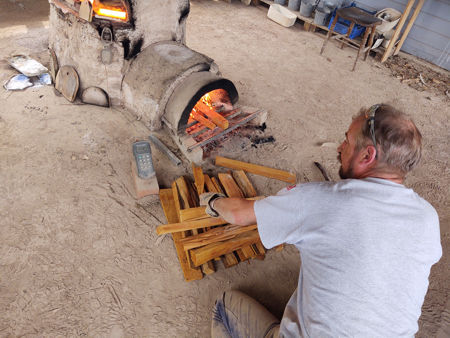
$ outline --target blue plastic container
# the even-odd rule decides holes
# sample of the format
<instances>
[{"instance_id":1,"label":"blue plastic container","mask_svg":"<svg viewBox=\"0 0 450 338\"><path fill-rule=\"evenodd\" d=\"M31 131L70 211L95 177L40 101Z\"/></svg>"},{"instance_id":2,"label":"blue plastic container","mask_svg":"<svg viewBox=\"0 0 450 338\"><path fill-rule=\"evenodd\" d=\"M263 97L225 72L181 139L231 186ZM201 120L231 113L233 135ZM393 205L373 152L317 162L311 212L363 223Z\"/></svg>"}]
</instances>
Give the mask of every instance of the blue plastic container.
<instances>
[{"instance_id":1,"label":"blue plastic container","mask_svg":"<svg viewBox=\"0 0 450 338\"><path fill-rule=\"evenodd\" d=\"M334 31L340 34L346 34L348 30L351 23L350 21L339 18L338 21L335 26ZM349 36L350 39L354 39L354 38L362 35L365 31L365 27L355 24L355 25L352 31ZM331 26L336 14L336 10L334 10L330 19L329 23L328 28L331 29ZM359 7L358 8L372 15L376 13L377 12L371 12ZM349 6L345 8L352 7L357 7L355 3L353 3Z\"/></svg>"}]
</instances>

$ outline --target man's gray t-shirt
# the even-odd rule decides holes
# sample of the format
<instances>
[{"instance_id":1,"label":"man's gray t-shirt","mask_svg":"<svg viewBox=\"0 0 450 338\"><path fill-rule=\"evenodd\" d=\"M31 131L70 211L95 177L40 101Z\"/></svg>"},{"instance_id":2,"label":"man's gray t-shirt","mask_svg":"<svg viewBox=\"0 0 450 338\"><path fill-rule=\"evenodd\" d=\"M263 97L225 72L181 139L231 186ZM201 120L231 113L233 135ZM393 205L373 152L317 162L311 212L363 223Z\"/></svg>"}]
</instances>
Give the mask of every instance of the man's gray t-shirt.
<instances>
[{"instance_id":1,"label":"man's gray t-shirt","mask_svg":"<svg viewBox=\"0 0 450 338\"><path fill-rule=\"evenodd\" d=\"M287 306L281 324L280 337L384 337L413 336L418 329L417 321L421 313L421 308L428 286L428 278L431 266L438 261L442 253L440 241L439 221L435 209L412 190L387 180L373 178L344 180L337 183L308 183L281 190L278 194L256 202L254 207L261 241L267 249L283 243L293 244L299 249L302 261L298 285Z\"/></svg>"}]
</instances>

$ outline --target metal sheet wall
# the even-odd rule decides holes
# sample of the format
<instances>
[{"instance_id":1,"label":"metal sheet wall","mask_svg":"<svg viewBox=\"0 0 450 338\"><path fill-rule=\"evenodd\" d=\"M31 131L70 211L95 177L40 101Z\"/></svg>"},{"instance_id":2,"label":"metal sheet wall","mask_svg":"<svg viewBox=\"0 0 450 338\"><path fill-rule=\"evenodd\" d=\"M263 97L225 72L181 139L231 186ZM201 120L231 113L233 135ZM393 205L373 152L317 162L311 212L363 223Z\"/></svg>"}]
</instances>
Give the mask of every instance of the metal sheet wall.
<instances>
[{"instance_id":1,"label":"metal sheet wall","mask_svg":"<svg viewBox=\"0 0 450 338\"><path fill-rule=\"evenodd\" d=\"M424 5L402 48L403 51L431 62L445 69L450 70L450 0L426 0ZM393 8L403 12L409 0L355 0L358 6L371 10L380 10L384 8ZM410 15L411 16L415 7L414 7Z\"/></svg>"}]
</instances>

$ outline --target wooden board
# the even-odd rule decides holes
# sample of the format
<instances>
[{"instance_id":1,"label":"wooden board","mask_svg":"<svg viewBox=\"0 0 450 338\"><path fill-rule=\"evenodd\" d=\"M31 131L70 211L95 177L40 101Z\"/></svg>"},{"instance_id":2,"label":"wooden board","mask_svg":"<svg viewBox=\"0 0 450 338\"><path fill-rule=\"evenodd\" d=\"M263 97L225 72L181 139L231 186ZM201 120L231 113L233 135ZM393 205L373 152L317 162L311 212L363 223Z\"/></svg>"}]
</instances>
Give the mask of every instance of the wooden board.
<instances>
[{"instance_id":1,"label":"wooden board","mask_svg":"<svg viewBox=\"0 0 450 338\"><path fill-rule=\"evenodd\" d=\"M214 184L209 176L205 174L204 176L204 180L206 187L207 191L210 192L217 192Z\"/></svg>"},{"instance_id":2,"label":"wooden board","mask_svg":"<svg viewBox=\"0 0 450 338\"><path fill-rule=\"evenodd\" d=\"M276 179L290 183L296 183L296 175L286 171L249 163L230 159L228 158L217 156L215 162L216 165L232 169L241 170L262 176Z\"/></svg>"},{"instance_id":3,"label":"wooden board","mask_svg":"<svg viewBox=\"0 0 450 338\"><path fill-rule=\"evenodd\" d=\"M257 229L257 225L244 226L229 225L222 227L218 227L197 235L188 237L181 240L180 242L183 246L185 251L207 245L209 244L226 240L233 238L242 233Z\"/></svg>"},{"instance_id":4,"label":"wooden board","mask_svg":"<svg viewBox=\"0 0 450 338\"><path fill-rule=\"evenodd\" d=\"M224 173L219 173L218 175L220 183L223 186L226 193L228 197L231 197L244 198L242 191L241 191L231 175L232 174Z\"/></svg>"},{"instance_id":5,"label":"wooden board","mask_svg":"<svg viewBox=\"0 0 450 338\"><path fill-rule=\"evenodd\" d=\"M198 280L203 278L203 275L200 269L191 267L190 263L185 251L184 252L183 247L178 240L182 238L182 233L176 233L172 235L173 237L174 243L177 254L182 270L185 280L188 281ZM161 189L160 192L160 199L162 207L168 222L178 222L178 212L177 212L174 198L172 189Z\"/></svg>"},{"instance_id":6,"label":"wooden board","mask_svg":"<svg viewBox=\"0 0 450 338\"><path fill-rule=\"evenodd\" d=\"M256 191L243 170L234 170L232 174L233 177L240 189L243 193L245 197L256 197L257 195Z\"/></svg>"},{"instance_id":7,"label":"wooden board","mask_svg":"<svg viewBox=\"0 0 450 338\"><path fill-rule=\"evenodd\" d=\"M198 195L202 194L205 190L204 191L205 183L205 176L203 173L202 168L197 166L193 163L192 162L192 167L195 184L195 185L197 192Z\"/></svg>"},{"instance_id":8,"label":"wooden board","mask_svg":"<svg viewBox=\"0 0 450 338\"><path fill-rule=\"evenodd\" d=\"M175 181L177 186L180 198L182 203L181 204L181 209L186 209L196 205L196 203L193 198L189 190L187 180L182 176L183 177L180 177Z\"/></svg>"},{"instance_id":9,"label":"wooden board","mask_svg":"<svg viewBox=\"0 0 450 338\"><path fill-rule=\"evenodd\" d=\"M218 181L215 177L213 177L211 178L213 185L214 183L215 188L215 192L217 192L224 193L224 192L221 186Z\"/></svg>"},{"instance_id":10,"label":"wooden board","mask_svg":"<svg viewBox=\"0 0 450 338\"><path fill-rule=\"evenodd\" d=\"M225 268L229 268L238 264L239 262L238 258L236 257L234 253L228 253L228 254L221 256L222 263L223 263Z\"/></svg>"},{"instance_id":11,"label":"wooden board","mask_svg":"<svg viewBox=\"0 0 450 338\"><path fill-rule=\"evenodd\" d=\"M193 262L195 266L199 266L215 257L229 253L230 253L244 246L250 245L255 243L259 241L259 236L257 230L253 230L248 232L238 235L234 238L224 241L207 245L203 247L196 249L190 250L190 255Z\"/></svg>"},{"instance_id":12,"label":"wooden board","mask_svg":"<svg viewBox=\"0 0 450 338\"><path fill-rule=\"evenodd\" d=\"M223 191L215 177L210 178L208 175L205 175L205 184L208 190L208 192L218 192L223 193ZM239 263L239 262L236 257L232 254L227 254L223 256L222 255L221 259L223 263L226 268L230 267Z\"/></svg>"},{"instance_id":13,"label":"wooden board","mask_svg":"<svg viewBox=\"0 0 450 338\"><path fill-rule=\"evenodd\" d=\"M184 209L180 210L180 221L182 222L186 221L202 219L211 217L205 212L206 208L205 206L201 206L199 207Z\"/></svg>"},{"instance_id":14,"label":"wooden board","mask_svg":"<svg viewBox=\"0 0 450 338\"><path fill-rule=\"evenodd\" d=\"M216 128L216 126L213 122L209 120L201 114L202 113L192 111L191 115L193 119L197 121L208 128L208 129L212 130Z\"/></svg>"},{"instance_id":15,"label":"wooden board","mask_svg":"<svg viewBox=\"0 0 450 338\"><path fill-rule=\"evenodd\" d=\"M191 184L182 176L176 180L176 182L180 196L183 202L183 209L188 209L192 207L196 207L198 204L198 195L194 192L194 188L190 189ZM216 271L215 270L213 262L207 262L202 265L202 269L205 274L210 274ZM196 228L191 230L193 235L197 235L200 231ZM180 211L180 221L181 219L181 209ZM203 174L201 171L201 173L203 179Z\"/></svg>"},{"instance_id":16,"label":"wooden board","mask_svg":"<svg viewBox=\"0 0 450 338\"><path fill-rule=\"evenodd\" d=\"M60 92L68 101L73 102L77 95L79 87L79 79L78 75L76 71L73 67L65 65L60 68L56 76L55 86L56 90Z\"/></svg>"}]
</instances>

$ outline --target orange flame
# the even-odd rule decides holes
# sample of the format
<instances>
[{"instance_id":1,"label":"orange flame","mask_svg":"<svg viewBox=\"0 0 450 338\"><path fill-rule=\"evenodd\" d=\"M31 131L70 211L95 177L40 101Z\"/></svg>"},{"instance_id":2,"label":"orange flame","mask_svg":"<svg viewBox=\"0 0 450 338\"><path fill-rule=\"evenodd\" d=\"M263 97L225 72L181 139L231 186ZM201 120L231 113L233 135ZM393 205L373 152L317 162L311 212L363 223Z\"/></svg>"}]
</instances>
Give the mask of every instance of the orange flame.
<instances>
[{"instance_id":1,"label":"orange flame","mask_svg":"<svg viewBox=\"0 0 450 338\"><path fill-rule=\"evenodd\" d=\"M110 4L104 3L108 1L94 0L88 0L92 4L93 10L97 15L109 18L118 19L124 21L128 21L128 12L126 7L121 0L121 4L117 4L116 5L117 1L110 1Z\"/></svg>"}]
</instances>

